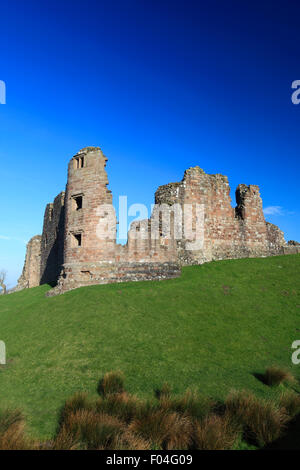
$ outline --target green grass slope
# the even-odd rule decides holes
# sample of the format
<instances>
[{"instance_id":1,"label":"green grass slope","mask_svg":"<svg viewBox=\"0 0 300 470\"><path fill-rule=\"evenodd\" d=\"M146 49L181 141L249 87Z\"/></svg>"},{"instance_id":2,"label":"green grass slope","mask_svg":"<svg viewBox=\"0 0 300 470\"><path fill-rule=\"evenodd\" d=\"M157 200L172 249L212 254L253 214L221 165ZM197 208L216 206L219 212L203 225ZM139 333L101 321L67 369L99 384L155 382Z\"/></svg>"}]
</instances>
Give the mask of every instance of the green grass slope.
<instances>
[{"instance_id":1,"label":"green grass slope","mask_svg":"<svg viewBox=\"0 0 300 470\"><path fill-rule=\"evenodd\" d=\"M181 279L85 287L54 298L45 298L48 285L0 297L0 339L6 342L8 365L0 367L0 406L18 408L24 410L32 436L45 438L51 436L55 428L59 407L68 396L77 390L86 390L96 394L98 380L107 371L120 369L125 373L128 391L149 397L155 388L167 381L177 393L189 387L196 387L203 393L216 398L223 398L231 389L248 389L263 397L279 392L258 381L254 374L263 372L266 367L274 364L288 368L299 378L300 367L291 364L292 342L300 337L300 255L291 255L261 259L229 260L184 268Z\"/></svg>"}]
</instances>

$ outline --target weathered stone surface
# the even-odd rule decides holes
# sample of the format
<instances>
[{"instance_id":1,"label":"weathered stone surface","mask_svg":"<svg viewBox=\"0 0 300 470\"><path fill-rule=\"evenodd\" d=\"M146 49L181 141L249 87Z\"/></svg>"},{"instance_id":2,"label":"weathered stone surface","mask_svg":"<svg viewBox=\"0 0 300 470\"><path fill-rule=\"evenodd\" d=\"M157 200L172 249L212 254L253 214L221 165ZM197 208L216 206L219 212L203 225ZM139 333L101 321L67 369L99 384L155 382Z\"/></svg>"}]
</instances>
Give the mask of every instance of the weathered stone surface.
<instances>
[{"instance_id":1,"label":"weathered stone surface","mask_svg":"<svg viewBox=\"0 0 300 470\"><path fill-rule=\"evenodd\" d=\"M300 246L298 245L287 245L282 247L280 253L285 255L292 254L299 254L300 252Z\"/></svg>"},{"instance_id":2,"label":"weathered stone surface","mask_svg":"<svg viewBox=\"0 0 300 470\"><path fill-rule=\"evenodd\" d=\"M18 281L17 290L34 287L40 285L41 273L41 242L42 236L38 235L32 238L28 243L26 249L26 254L25 261L23 269L21 276Z\"/></svg>"},{"instance_id":3,"label":"weathered stone surface","mask_svg":"<svg viewBox=\"0 0 300 470\"><path fill-rule=\"evenodd\" d=\"M47 296L57 295L69 290L84 286L90 285L132 281L140 281L169 279L178 276L180 272L176 263L146 262L119 262L115 263L103 262L96 262L88 264L65 264L63 276L59 280L58 285L47 293Z\"/></svg>"},{"instance_id":4,"label":"weathered stone surface","mask_svg":"<svg viewBox=\"0 0 300 470\"><path fill-rule=\"evenodd\" d=\"M88 148L80 151L69 163L68 180L65 202L65 227L64 260L63 268L56 291L64 291L85 285L136 280L162 279L179 275L180 271L177 262L175 250L170 247L166 248L160 244L160 240L153 240L143 236L148 234L149 220L133 223L128 234L128 243L124 246L116 244L116 217L113 209L111 191L107 189L108 181L105 168L107 159L99 148Z\"/></svg>"},{"instance_id":5,"label":"weathered stone surface","mask_svg":"<svg viewBox=\"0 0 300 470\"><path fill-rule=\"evenodd\" d=\"M160 186L155 193L155 205L150 219L131 223L127 244L123 246L116 243L116 217L112 204L112 193L107 189L106 159L99 147L87 147L76 154L69 163L66 193L59 194L52 204L47 205L44 218L43 234L32 239L28 245L24 269L18 287L31 287L40 283L58 284L48 295L55 295L80 286L118 282L172 278L180 275L181 265L199 264L213 260L248 257L259 257L300 252L300 247L294 243L286 244L283 233L278 227L265 221L258 186L241 184L236 191L236 208L231 206L230 189L227 177L219 174L213 175L206 174L199 166L187 169L181 182ZM200 219L203 220L200 239L193 236Z\"/></svg>"},{"instance_id":6,"label":"weathered stone surface","mask_svg":"<svg viewBox=\"0 0 300 470\"><path fill-rule=\"evenodd\" d=\"M61 192L55 199L53 203L48 204L45 211L43 229L41 244L41 276L40 283L43 284L47 283L55 285L62 269L64 253L64 240L65 210L64 205L65 193Z\"/></svg>"},{"instance_id":7,"label":"weathered stone surface","mask_svg":"<svg viewBox=\"0 0 300 470\"><path fill-rule=\"evenodd\" d=\"M267 237L269 249L269 255L274 255L282 253L282 248L286 246L286 242L285 241L283 232L275 225L268 222L266 222L267 233Z\"/></svg>"},{"instance_id":8,"label":"weathered stone surface","mask_svg":"<svg viewBox=\"0 0 300 470\"><path fill-rule=\"evenodd\" d=\"M300 243L296 241L292 240L289 240L288 243L288 245L293 246L300 246Z\"/></svg>"},{"instance_id":9,"label":"weathered stone surface","mask_svg":"<svg viewBox=\"0 0 300 470\"><path fill-rule=\"evenodd\" d=\"M286 244L282 233L276 226L266 223L263 212L261 199L258 186L252 185L248 186L243 184L239 185L236 191L236 208L231 207L230 189L227 177L219 174L213 175L208 175L199 167L187 169L181 183L171 184L159 187L155 194L155 203L160 204L179 204L185 207L186 204L202 204L204 208L204 246L199 250L188 250L186 245L187 239L177 240L177 247L178 259L182 265L199 264L209 261L230 258L255 257L266 256L280 253L282 246Z\"/></svg>"}]
</instances>

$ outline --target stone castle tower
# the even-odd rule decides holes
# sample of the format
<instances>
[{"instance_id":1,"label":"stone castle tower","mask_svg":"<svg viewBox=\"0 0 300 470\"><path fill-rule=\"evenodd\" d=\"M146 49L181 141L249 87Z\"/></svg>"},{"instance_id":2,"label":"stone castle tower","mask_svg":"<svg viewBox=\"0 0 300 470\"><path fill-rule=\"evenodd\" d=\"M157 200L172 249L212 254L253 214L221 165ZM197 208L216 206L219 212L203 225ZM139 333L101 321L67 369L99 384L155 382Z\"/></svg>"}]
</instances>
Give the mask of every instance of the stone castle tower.
<instances>
[{"instance_id":1,"label":"stone castle tower","mask_svg":"<svg viewBox=\"0 0 300 470\"><path fill-rule=\"evenodd\" d=\"M46 206L42 236L36 236L28 243L24 268L18 284L18 288L33 287L47 282L55 287L50 293L55 294L86 285L114 282L161 279L179 276L181 265L200 264L208 261L232 258L270 256L300 251L298 247L287 246L282 232L275 226L265 221L258 186L240 184L236 191L236 208L231 207L230 189L227 177L219 174L209 175L197 166L185 171L182 181L159 187L155 194L155 206L150 219L133 222L128 233L128 242L124 246L116 243L116 226L117 222L105 167L107 159L98 147L87 147L78 152L69 163L66 191L59 194L52 203ZM202 219L201 239L195 241L193 234L187 233L186 228L194 229ZM200 206L201 212L196 211Z\"/></svg>"},{"instance_id":2,"label":"stone castle tower","mask_svg":"<svg viewBox=\"0 0 300 470\"><path fill-rule=\"evenodd\" d=\"M116 240L116 220L113 221L114 231L111 238L101 239L97 236L97 227L100 216L105 214L97 214L97 210L105 205L112 206L112 196L111 191L107 189L108 180L105 168L107 160L99 148L85 148L71 159L68 169L68 181L66 190L65 207L64 259L64 270L63 274L64 284L71 284L80 280L88 281L91 277L96 260L106 261L114 259Z\"/></svg>"}]
</instances>

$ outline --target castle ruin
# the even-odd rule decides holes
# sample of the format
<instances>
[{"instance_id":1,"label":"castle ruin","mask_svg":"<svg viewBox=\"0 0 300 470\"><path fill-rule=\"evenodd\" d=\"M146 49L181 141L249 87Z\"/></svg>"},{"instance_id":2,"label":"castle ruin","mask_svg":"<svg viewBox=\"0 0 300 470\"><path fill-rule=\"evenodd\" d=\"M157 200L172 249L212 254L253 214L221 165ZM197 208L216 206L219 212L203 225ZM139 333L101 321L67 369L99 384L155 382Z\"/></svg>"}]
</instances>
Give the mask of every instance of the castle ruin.
<instances>
[{"instance_id":1,"label":"castle ruin","mask_svg":"<svg viewBox=\"0 0 300 470\"><path fill-rule=\"evenodd\" d=\"M23 271L18 283L18 289L38 286L47 283L54 286L49 295L55 295L82 286L115 282L164 279L180 276L180 266L203 263L214 260L250 257L261 257L300 252L300 247L287 245L282 231L276 226L265 221L258 186L240 184L236 191L236 208L231 207L230 189L227 177L219 174L213 175L206 174L201 168L195 167L187 169L181 182L160 186L155 193L155 205L150 219L133 222L130 227L126 246L116 243L117 222L105 167L107 159L98 147L87 147L78 152L69 163L66 191L59 194L52 203L47 205L44 216L43 233L32 238L28 243ZM195 209L196 205L202 208L201 216L203 220L200 243L196 245L192 234L187 236L183 228L188 225L193 229L197 226L199 215ZM183 236L175 237L179 227ZM175 207L179 216L174 218Z\"/></svg>"}]
</instances>

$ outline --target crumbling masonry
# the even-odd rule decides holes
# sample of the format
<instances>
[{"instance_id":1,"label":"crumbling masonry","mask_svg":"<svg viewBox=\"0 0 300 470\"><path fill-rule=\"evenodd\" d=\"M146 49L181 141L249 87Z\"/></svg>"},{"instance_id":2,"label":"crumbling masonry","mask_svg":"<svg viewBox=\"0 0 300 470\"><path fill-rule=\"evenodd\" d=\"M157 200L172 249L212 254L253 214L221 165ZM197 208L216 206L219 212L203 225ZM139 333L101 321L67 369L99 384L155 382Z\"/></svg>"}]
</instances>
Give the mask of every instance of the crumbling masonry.
<instances>
[{"instance_id":1,"label":"crumbling masonry","mask_svg":"<svg viewBox=\"0 0 300 470\"><path fill-rule=\"evenodd\" d=\"M24 268L18 284L18 288L34 287L46 283L56 286L50 293L56 294L85 285L127 281L165 279L179 276L181 266L231 258L259 257L300 252L300 246L286 244L282 231L265 220L258 186L240 184L236 191L236 209L231 206L230 189L227 177L219 174L209 175L197 166L186 170L181 182L160 186L155 193L155 207L149 220L136 221L131 224L126 245L116 244L116 217L112 207L112 193L107 187L106 159L99 147L87 147L74 156L69 163L66 193L62 192L46 207L42 235L34 236L28 243ZM201 236L202 243L191 248L192 238L188 238L182 229L183 236L177 238L174 233L189 223L194 229L198 222L199 215L193 208L197 206L202 207L203 226ZM174 218L174 208L179 209L180 220ZM192 207L189 217L186 207ZM167 220L166 225L161 220Z\"/></svg>"}]
</instances>

